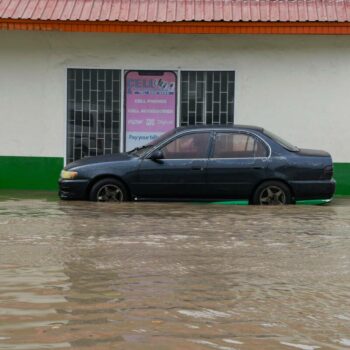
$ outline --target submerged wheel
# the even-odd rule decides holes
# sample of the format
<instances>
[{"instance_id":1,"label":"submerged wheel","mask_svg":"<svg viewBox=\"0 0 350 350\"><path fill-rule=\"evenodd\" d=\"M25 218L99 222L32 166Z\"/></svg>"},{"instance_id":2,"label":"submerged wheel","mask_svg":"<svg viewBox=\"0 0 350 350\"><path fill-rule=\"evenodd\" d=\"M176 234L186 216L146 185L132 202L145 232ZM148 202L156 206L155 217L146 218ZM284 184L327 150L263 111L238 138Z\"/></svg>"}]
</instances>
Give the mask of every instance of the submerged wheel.
<instances>
[{"instance_id":1,"label":"submerged wheel","mask_svg":"<svg viewBox=\"0 0 350 350\"><path fill-rule=\"evenodd\" d=\"M94 184L90 192L89 197L90 201L109 202L122 202L128 200L128 194L126 189L124 185L119 181L113 178L106 178L101 180Z\"/></svg>"},{"instance_id":2,"label":"submerged wheel","mask_svg":"<svg viewBox=\"0 0 350 350\"><path fill-rule=\"evenodd\" d=\"M277 181L269 181L261 184L256 190L253 196L252 204L261 205L284 205L292 203L292 198L291 193L288 187L284 183Z\"/></svg>"}]
</instances>

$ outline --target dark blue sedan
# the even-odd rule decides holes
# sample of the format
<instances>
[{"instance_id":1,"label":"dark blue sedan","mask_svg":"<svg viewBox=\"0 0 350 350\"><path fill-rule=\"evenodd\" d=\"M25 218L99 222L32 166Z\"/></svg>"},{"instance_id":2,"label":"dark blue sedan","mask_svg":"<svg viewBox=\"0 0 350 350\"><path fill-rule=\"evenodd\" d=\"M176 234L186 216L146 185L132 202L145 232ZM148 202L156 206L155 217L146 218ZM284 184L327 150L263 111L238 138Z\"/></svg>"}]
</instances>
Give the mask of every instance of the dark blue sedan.
<instances>
[{"instance_id":1,"label":"dark blue sedan","mask_svg":"<svg viewBox=\"0 0 350 350\"><path fill-rule=\"evenodd\" d=\"M59 194L62 199L88 199L94 201L163 200L206 200L210 201L244 199L253 204L269 205L284 204L293 204L296 200L319 199L331 199L335 190L332 159L329 153L320 150L300 149L292 145L262 128L249 126L198 126L177 128L165 134L151 143L126 153L86 158L69 164L62 170L59 182L60 190Z\"/></svg>"}]
</instances>

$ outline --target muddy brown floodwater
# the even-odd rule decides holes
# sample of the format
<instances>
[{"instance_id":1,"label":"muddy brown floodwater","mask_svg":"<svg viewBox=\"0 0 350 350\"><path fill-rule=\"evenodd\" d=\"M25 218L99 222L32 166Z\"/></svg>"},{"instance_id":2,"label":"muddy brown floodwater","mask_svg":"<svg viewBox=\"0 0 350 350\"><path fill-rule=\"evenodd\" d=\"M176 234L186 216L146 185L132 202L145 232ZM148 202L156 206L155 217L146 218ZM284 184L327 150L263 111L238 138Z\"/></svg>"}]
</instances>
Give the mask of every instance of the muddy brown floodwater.
<instances>
[{"instance_id":1,"label":"muddy brown floodwater","mask_svg":"<svg viewBox=\"0 0 350 350\"><path fill-rule=\"evenodd\" d=\"M0 201L0 350L75 349L182 349L260 350L289 349L350 349L350 200L324 206L256 207L204 204L137 203L123 204L103 204L22 199Z\"/></svg>"}]
</instances>

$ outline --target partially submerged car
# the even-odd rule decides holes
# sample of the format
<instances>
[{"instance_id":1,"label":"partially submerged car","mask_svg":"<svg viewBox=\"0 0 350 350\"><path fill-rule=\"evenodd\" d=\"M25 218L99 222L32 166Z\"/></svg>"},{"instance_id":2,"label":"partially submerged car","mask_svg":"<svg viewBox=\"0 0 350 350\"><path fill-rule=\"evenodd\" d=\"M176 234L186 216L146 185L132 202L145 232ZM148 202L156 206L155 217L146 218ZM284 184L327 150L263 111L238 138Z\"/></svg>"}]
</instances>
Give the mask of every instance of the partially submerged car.
<instances>
[{"instance_id":1,"label":"partially submerged car","mask_svg":"<svg viewBox=\"0 0 350 350\"><path fill-rule=\"evenodd\" d=\"M297 148L273 134L259 127L234 125L236 126L201 126L176 128L144 146L125 153L85 158L69 164L62 170L59 182L59 196L63 199L76 199L106 202L110 201L119 202L131 200L205 200L209 201L226 200L248 200L252 204L268 205L291 204L298 200L318 199L327 200L331 199L335 190L335 182L333 178L333 165L331 155L324 151Z\"/></svg>"}]
</instances>

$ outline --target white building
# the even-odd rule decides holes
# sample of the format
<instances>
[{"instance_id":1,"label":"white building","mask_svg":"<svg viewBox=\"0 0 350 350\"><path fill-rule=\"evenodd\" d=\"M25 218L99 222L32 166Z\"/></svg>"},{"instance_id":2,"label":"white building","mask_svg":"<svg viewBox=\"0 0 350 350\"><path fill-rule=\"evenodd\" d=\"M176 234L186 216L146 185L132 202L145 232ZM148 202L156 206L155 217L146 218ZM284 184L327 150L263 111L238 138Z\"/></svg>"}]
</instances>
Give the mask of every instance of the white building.
<instances>
[{"instance_id":1,"label":"white building","mask_svg":"<svg viewBox=\"0 0 350 350\"><path fill-rule=\"evenodd\" d=\"M129 132L126 120L136 111L140 112L146 100L141 101L139 111L127 97L127 84L137 76L142 77L160 78L162 83L174 84L174 102L165 101L162 110L177 125L223 123L250 124L265 127L300 147L324 149L330 152L334 159L338 194L350 194L350 98L350 12L346 2L333 0L291 1L287 0L247 1L232 0L138 1L103 0L97 2L78 0L2 0L0 4L0 102L0 188L35 189L56 189L59 172L65 163L84 156L123 151L129 144ZM158 108L157 101L151 101L151 107ZM149 117L150 126L155 121Z\"/></svg>"}]
</instances>

